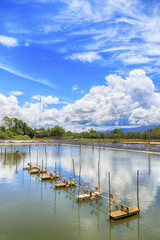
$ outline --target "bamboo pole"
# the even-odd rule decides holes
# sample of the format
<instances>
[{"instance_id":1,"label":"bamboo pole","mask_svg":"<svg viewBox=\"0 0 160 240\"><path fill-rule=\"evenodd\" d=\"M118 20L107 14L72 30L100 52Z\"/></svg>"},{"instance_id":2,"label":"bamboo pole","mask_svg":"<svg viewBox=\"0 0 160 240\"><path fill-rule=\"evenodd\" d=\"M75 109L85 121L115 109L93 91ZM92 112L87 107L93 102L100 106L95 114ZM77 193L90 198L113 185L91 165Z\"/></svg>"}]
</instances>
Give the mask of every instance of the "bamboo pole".
<instances>
[{"instance_id":1,"label":"bamboo pole","mask_svg":"<svg viewBox=\"0 0 160 240\"><path fill-rule=\"evenodd\" d=\"M73 167L74 178L75 180L75 168L74 159L72 159Z\"/></svg>"},{"instance_id":2,"label":"bamboo pole","mask_svg":"<svg viewBox=\"0 0 160 240\"><path fill-rule=\"evenodd\" d=\"M110 197L111 193L110 182L110 173L109 171L108 175L109 189L109 212L111 218L111 195Z\"/></svg>"},{"instance_id":3,"label":"bamboo pole","mask_svg":"<svg viewBox=\"0 0 160 240\"><path fill-rule=\"evenodd\" d=\"M55 174L57 174L57 165L55 161Z\"/></svg>"},{"instance_id":4,"label":"bamboo pole","mask_svg":"<svg viewBox=\"0 0 160 240\"><path fill-rule=\"evenodd\" d=\"M17 155L18 151L16 151L16 173L17 171Z\"/></svg>"},{"instance_id":5,"label":"bamboo pole","mask_svg":"<svg viewBox=\"0 0 160 240\"><path fill-rule=\"evenodd\" d=\"M38 149L37 151L37 168L38 166Z\"/></svg>"},{"instance_id":6,"label":"bamboo pole","mask_svg":"<svg viewBox=\"0 0 160 240\"><path fill-rule=\"evenodd\" d=\"M80 164L79 175L79 182L78 195L78 202L79 200L79 195L80 183L81 170L81 166Z\"/></svg>"},{"instance_id":7,"label":"bamboo pole","mask_svg":"<svg viewBox=\"0 0 160 240\"><path fill-rule=\"evenodd\" d=\"M42 161L42 171L43 169L43 159Z\"/></svg>"},{"instance_id":8,"label":"bamboo pole","mask_svg":"<svg viewBox=\"0 0 160 240\"><path fill-rule=\"evenodd\" d=\"M31 165L31 145L29 145L29 153L30 163Z\"/></svg>"},{"instance_id":9,"label":"bamboo pole","mask_svg":"<svg viewBox=\"0 0 160 240\"><path fill-rule=\"evenodd\" d=\"M100 161L98 161L98 189L100 189Z\"/></svg>"},{"instance_id":10,"label":"bamboo pole","mask_svg":"<svg viewBox=\"0 0 160 240\"><path fill-rule=\"evenodd\" d=\"M60 179L60 175L61 165L61 160L59 156L59 177Z\"/></svg>"},{"instance_id":11,"label":"bamboo pole","mask_svg":"<svg viewBox=\"0 0 160 240\"><path fill-rule=\"evenodd\" d=\"M5 162L6 160L6 147L5 149Z\"/></svg>"},{"instance_id":12,"label":"bamboo pole","mask_svg":"<svg viewBox=\"0 0 160 240\"><path fill-rule=\"evenodd\" d=\"M137 206L139 210L139 170L137 170Z\"/></svg>"},{"instance_id":13,"label":"bamboo pole","mask_svg":"<svg viewBox=\"0 0 160 240\"><path fill-rule=\"evenodd\" d=\"M47 151L46 153L46 170L47 168Z\"/></svg>"},{"instance_id":14,"label":"bamboo pole","mask_svg":"<svg viewBox=\"0 0 160 240\"><path fill-rule=\"evenodd\" d=\"M16 152L20 154L19 155L23 158L23 165L25 160L22 154L18 151Z\"/></svg>"}]
</instances>

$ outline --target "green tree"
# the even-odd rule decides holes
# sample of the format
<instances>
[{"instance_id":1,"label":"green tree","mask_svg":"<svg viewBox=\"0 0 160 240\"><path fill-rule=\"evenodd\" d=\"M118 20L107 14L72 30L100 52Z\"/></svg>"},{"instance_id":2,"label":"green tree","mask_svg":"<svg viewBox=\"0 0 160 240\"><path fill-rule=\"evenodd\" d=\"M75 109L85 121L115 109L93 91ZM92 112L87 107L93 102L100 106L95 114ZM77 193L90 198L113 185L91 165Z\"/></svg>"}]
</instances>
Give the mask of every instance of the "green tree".
<instances>
[{"instance_id":1,"label":"green tree","mask_svg":"<svg viewBox=\"0 0 160 240\"><path fill-rule=\"evenodd\" d=\"M121 129L117 129L117 128L113 130L112 133L115 137L113 138L117 139L120 138L124 138L125 134L124 133Z\"/></svg>"},{"instance_id":2,"label":"green tree","mask_svg":"<svg viewBox=\"0 0 160 240\"><path fill-rule=\"evenodd\" d=\"M51 131L51 136L55 137L56 138L61 138L65 135L65 131L64 128L61 127L57 125L55 127L51 128L50 133Z\"/></svg>"},{"instance_id":3,"label":"green tree","mask_svg":"<svg viewBox=\"0 0 160 240\"><path fill-rule=\"evenodd\" d=\"M158 126L153 127L152 131L151 129L151 134L152 138L157 139L159 139L160 137L160 125Z\"/></svg>"},{"instance_id":4,"label":"green tree","mask_svg":"<svg viewBox=\"0 0 160 240\"><path fill-rule=\"evenodd\" d=\"M34 132L32 128L28 126L26 122L23 121L16 118L10 118L6 116L6 117L3 118L3 121L5 126L7 130L8 131L13 133L13 135L27 135L32 138L34 136Z\"/></svg>"},{"instance_id":5,"label":"green tree","mask_svg":"<svg viewBox=\"0 0 160 240\"><path fill-rule=\"evenodd\" d=\"M0 132L0 139L6 139L6 135L1 129Z\"/></svg>"},{"instance_id":6,"label":"green tree","mask_svg":"<svg viewBox=\"0 0 160 240\"><path fill-rule=\"evenodd\" d=\"M50 136L48 131L46 130L42 131L40 134L40 138L49 138Z\"/></svg>"},{"instance_id":7,"label":"green tree","mask_svg":"<svg viewBox=\"0 0 160 240\"><path fill-rule=\"evenodd\" d=\"M142 135L143 139L146 140L148 139L148 135L147 131L144 131Z\"/></svg>"}]
</instances>

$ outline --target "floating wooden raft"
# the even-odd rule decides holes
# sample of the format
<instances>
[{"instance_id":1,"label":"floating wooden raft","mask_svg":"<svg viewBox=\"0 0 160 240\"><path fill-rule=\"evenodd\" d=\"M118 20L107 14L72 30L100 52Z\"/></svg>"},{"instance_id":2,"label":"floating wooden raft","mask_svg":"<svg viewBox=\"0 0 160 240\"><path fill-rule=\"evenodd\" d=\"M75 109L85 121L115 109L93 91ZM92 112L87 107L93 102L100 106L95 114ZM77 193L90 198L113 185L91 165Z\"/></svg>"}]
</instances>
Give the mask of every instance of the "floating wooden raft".
<instances>
[{"instance_id":1,"label":"floating wooden raft","mask_svg":"<svg viewBox=\"0 0 160 240\"><path fill-rule=\"evenodd\" d=\"M72 187L77 186L77 182L73 179L73 181L64 180L61 184L60 182L56 184L53 185L57 188L68 187Z\"/></svg>"},{"instance_id":2,"label":"floating wooden raft","mask_svg":"<svg viewBox=\"0 0 160 240\"><path fill-rule=\"evenodd\" d=\"M47 169L45 168L46 169L41 169L40 168L39 173L47 173Z\"/></svg>"},{"instance_id":3,"label":"floating wooden raft","mask_svg":"<svg viewBox=\"0 0 160 240\"><path fill-rule=\"evenodd\" d=\"M60 179L61 178L59 174L55 174L49 173L51 174L41 177L42 180L53 180Z\"/></svg>"},{"instance_id":4,"label":"floating wooden raft","mask_svg":"<svg viewBox=\"0 0 160 240\"><path fill-rule=\"evenodd\" d=\"M28 170L29 171L35 169L39 168L38 167L35 163L35 165L30 163L26 163L28 164L28 167L24 167L23 170Z\"/></svg>"},{"instance_id":5,"label":"floating wooden raft","mask_svg":"<svg viewBox=\"0 0 160 240\"><path fill-rule=\"evenodd\" d=\"M103 193L97 192L91 192L91 191L88 193L81 194L74 196L79 200L91 199L91 200L101 197L101 194Z\"/></svg>"},{"instance_id":6,"label":"floating wooden raft","mask_svg":"<svg viewBox=\"0 0 160 240\"><path fill-rule=\"evenodd\" d=\"M111 194L110 179L110 173L108 173L109 191L109 202L108 200L109 206L109 211L108 215L109 215L111 219L117 220L129 217L134 215L139 214L140 210L139 205L139 170L137 170L137 207L133 206L129 207L119 202L121 201L118 198L119 194L117 193L114 194L116 195ZM110 211L113 210L115 208L116 210L114 211ZM120 210L118 209L119 207L120 205ZM104 198L106 198L105 196Z\"/></svg>"},{"instance_id":7,"label":"floating wooden raft","mask_svg":"<svg viewBox=\"0 0 160 240\"><path fill-rule=\"evenodd\" d=\"M140 208L139 210L138 207L133 206L128 208L127 208L123 210L117 210L113 212L107 214L111 217L109 218L111 218L115 220L117 220L132 216L138 214L140 212Z\"/></svg>"},{"instance_id":8,"label":"floating wooden raft","mask_svg":"<svg viewBox=\"0 0 160 240\"><path fill-rule=\"evenodd\" d=\"M34 174L47 173L47 169L42 169L36 168L38 169L34 169L30 171L30 174Z\"/></svg>"},{"instance_id":9,"label":"floating wooden raft","mask_svg":"<svg viewBox=\"0 0 160 240\"><path fill-rule=\"evenodd\" d=\"M34 169L30 171L30 174L37 174L41 171L40 170L39 168L35 169Z\"/></svg>"}]
</instances>

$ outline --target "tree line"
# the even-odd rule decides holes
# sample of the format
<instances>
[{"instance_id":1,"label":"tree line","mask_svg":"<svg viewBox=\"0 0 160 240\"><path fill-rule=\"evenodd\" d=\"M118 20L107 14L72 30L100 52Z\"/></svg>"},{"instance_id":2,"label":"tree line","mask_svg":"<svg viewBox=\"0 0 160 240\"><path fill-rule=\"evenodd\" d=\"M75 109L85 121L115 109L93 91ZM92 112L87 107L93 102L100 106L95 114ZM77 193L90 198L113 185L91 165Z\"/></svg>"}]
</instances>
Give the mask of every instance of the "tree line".
<instances>
[{"instance_id":1,"label":"tree line","mask_svg":"<svg viewBox=\"0 0 160 240\"><path fill-rule=\"evenodd\" d=\"M3 118L3 123L0 127L0 139L13 139L17 140L20 139L24 140L37 139L47 139L51 138L58 139L91 139L101 139L103 140L108 139L117 141L121 139L142 139L146 140L155 139L160 139L160 125L156 126L149 130L142 133L140 131L134 132L129 131L125 133L120 129L115 128L113 131L109 132L99 132L95 130L92 128L88 131L84 131L79 133L75 133L70 131L65 131L65 129L57 125L52 128L38 128L40 129L34 128L34 129L30 127L27 123L17 118L11 118L7 116Z\"/></svg>"}]
</instances>

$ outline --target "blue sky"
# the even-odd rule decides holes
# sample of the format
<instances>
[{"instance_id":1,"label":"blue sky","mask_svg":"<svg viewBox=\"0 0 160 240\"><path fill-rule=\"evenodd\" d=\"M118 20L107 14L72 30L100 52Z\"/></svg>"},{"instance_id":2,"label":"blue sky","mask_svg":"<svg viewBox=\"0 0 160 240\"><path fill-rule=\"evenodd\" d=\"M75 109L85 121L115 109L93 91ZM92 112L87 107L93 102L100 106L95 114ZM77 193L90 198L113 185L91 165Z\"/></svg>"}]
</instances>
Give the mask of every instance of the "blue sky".
<instances>
[{"instance_id":1,"label":"blue sky","mask_svg":"<svg viewBox=\"0 0 160 240\"><path fill-rule=\"evenodd\" d=\"M52 127L58 124L67 130L78 131L87 130L91 128L98 130L112 129L116 127L131 128L143 126L156 125L160 124L160 89L159 85L160 71L159 67L160 61L160 1L134 0L40 0L0 0L0 7L0 102L1 109L0 116L1 122L4 116L17 117L25 121L33 127Z\"/></svg>"}]
</instances>

